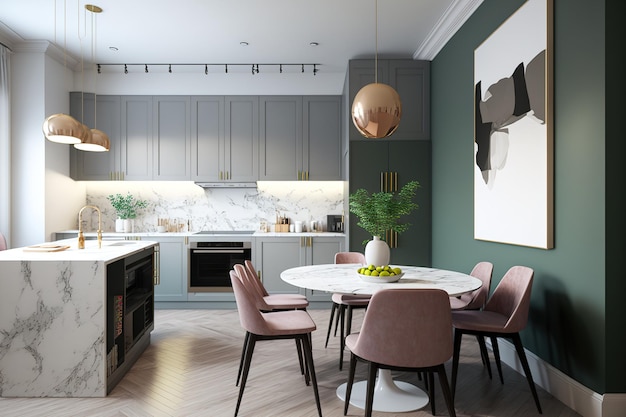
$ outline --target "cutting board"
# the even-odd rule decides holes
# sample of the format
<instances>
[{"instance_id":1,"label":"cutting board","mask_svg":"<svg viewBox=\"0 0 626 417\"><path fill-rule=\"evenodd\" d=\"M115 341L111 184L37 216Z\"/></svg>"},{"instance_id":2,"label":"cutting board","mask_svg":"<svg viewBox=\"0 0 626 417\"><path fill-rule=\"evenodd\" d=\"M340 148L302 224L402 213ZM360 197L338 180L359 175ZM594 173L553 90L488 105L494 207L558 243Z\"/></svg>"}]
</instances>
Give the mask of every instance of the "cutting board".
<instances>
[{"instance_id":1,"label":"cutting board","mask_svg":"<svg viewBox=\"0 0 626 417\"><path fill-rule=\"evenodd\" d=\"M71 247L69 246L57 245L50 244L52 245L38 245L26 247L22 250L32 252L54 252L63 251Z\"/></svg>"}]
</instances>

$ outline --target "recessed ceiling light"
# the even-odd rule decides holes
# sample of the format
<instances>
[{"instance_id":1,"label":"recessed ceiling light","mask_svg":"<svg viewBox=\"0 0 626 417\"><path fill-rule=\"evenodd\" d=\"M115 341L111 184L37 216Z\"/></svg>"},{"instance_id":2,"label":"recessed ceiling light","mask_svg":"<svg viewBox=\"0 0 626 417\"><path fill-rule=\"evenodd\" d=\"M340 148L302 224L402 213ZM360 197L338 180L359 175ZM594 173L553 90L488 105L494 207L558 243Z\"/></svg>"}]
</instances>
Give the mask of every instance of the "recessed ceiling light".
<instances>
[{"instance_id":1,"label":"recessed ceiling light","mask_svg":"<svg viewBox=\"0 0 626 417\"><path fill-rule=\"evenodd\" d=\"M114 46L110 46L109 49L109 50L113 51L117 51L119 50L118 48Z\"/></svg>"},{"instance_id":2,"label":"recessed ceiling light","mask_svg":"<svg viewBox=\"0 0 626 417\"><path fill-rule=\"evenodd\" d=\"M316 47L320 45L319 44L318 42L310 42L310 46Z\"/></svg>"},{"instance_id":3,"label":"recessed ceiling light","mask_svg":"<svg viewBox=\"0 0 626 417\"><path fill-rule=\"evenodd\" d=\"M241 41L240 44L242 46L248 46L249 44L249 43L245 41Z\"/></svg>"}]
</instances>

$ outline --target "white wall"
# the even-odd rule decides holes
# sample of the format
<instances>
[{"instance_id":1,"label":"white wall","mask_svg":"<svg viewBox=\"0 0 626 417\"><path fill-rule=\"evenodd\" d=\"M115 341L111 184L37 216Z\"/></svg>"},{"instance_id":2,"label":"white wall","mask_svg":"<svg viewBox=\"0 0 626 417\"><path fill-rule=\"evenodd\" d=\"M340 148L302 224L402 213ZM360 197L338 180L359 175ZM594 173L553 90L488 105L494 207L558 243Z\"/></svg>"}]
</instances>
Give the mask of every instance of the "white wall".
<instances>
[{"instance_id":1,"label":"white wall","mask_svg":"<svg viewBox=\"0 0 626 417\"><path fill-rule=\"evenodd\" d=\"M55 144L45 140L42 131L42 124L46 117L53 113L69 113L69 93L72 82L72 72L61 64L47 56L44 49L12 54L11 61L12 89L11 170L12 247L26 246L49 240L52 231L68 228L85 199L84 185L70 180L67 176L69 169L69 150L68 145Z\"/></svg>"}]
</instances>

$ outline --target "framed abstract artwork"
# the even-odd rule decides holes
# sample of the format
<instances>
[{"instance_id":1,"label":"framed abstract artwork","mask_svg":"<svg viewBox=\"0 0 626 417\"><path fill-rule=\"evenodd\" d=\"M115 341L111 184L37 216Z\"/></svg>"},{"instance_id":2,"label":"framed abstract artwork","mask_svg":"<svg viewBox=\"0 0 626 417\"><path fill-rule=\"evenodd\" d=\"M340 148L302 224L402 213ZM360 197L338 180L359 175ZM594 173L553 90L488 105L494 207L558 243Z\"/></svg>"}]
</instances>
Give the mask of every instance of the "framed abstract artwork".
<instances>
[{"instance_id":1,"label":"framed abstract artwork","mask_svg":"<svg viewBox=\"0 0 626 417\"><path fill-rule=\"evenodd\" d=\"M474 50L474 235L475 239L547 249L554 248L553 199L553 61L552 57L553 29L553 0L528 0L480 45Z\"/></svg>"}]
</instances>

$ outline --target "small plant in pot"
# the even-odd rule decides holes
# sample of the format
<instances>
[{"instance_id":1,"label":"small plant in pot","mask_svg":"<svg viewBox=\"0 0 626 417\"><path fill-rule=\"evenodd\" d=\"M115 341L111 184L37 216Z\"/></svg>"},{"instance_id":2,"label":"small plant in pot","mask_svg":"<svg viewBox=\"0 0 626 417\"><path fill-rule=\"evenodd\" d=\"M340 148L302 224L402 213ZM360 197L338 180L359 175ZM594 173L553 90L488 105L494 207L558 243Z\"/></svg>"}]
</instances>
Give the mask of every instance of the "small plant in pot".
<instances>
[{"instance_id":1,"label":"small plant in pot","mask_svg":"<svg viewBox=\"0 0 626 417\"><path fill-rule=\"evenodd\" d=\"M362 242L366 244L365 253L367 264L385 265L389 263L390 252L388 244L384 240L387 231L393 231L399 233L406 231L409 227L410 223L400 221L401 217L409 214L419 206L413 200L417 190L420 186L418 181L411 181L404 185L398 193L386 192L369 193L366 189L359 189L349 196L350 212L356 215L359 220L357 224L369 233L374 239Z\"/></svg>"},{"instance_id":2,"label":"small plant in pot","mask_svg":"<svg viewBox=\"0 0 626 417\"><path fill-rule=\"evenodd\" d=\"M122 231L127 232L131 231L130 219L136 218L138 210L146 208L148 204L146 200L137 199L129 193L126 195L119 194L110 194L107 198L116 212L118 218L116 222L116 231L118 232Z\"/></svg>"}]
</instances>

